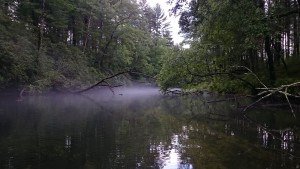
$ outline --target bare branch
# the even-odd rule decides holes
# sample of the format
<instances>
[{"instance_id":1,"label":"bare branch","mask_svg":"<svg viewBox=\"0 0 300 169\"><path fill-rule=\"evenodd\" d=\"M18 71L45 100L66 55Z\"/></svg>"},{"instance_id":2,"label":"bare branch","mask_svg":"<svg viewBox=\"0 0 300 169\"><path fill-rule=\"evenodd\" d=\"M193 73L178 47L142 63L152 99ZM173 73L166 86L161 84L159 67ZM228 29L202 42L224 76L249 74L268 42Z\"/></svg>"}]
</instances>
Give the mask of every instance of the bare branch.
<instances>
[{"instance_id":1,"label":"bare branch","mask_svg":"<svg viewBox=\"0 0 300 169\"><path fill-rule=\"evenodd\" d=\"M250 72L259 82L260 84L266 88L268 88L266 86L258 77L253 71L245 66L232 66L238 68L243 68Z\"/></svg>"},{"instance_id":2,"label":"bare branch","mask_svg":"<svg viewBox=\"0 0 300 169\"><path fill-rule=\"evenodd\" d=\"M296 82L291 84L283 85L280 86L276 88L269 88L263 83L261 81L252 71L245 67L248 70L255 76L264 87L265 88L255 88L259 90L264 90L256 95L260 96L266 94L266 95L262 97L253 103L249 105L243 109L244 112L248 109L256 104L262 100L276 93L283 94L290 108L291 112L296 119L296 116L293 109L292 105L290 102L289 97L300 98L299 92L298 95L288 93L288 88L293 87L295 87L300 86L300 82Z\"/></svg>"},{"instance_id":3,"label":"bare branch","mask_svg":"<svg viewBox=\"0 0 300 169\"><path fill-rule=\"evenodd\" d=\"M100 85L102 84L100 83L104 83L108 85L106 86L109 86L111 91L114 93L112 90L112 86L106 81L108 80L121 75L125 74L130 72L130 70L125 70L127 71L120 72L112 75L105 78L104 78L95 84L89 87L79 91L75 92L76 93L82 93L92 89Z\"/></svg>"}]
</instances>

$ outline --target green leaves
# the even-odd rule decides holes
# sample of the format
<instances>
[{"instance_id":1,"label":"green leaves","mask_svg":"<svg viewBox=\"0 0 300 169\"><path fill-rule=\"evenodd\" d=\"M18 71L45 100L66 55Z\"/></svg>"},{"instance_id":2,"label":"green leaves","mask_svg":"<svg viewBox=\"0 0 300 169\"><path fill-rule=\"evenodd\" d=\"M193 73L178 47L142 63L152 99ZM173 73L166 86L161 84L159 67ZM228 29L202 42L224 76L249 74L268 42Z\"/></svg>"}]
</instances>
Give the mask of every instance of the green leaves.
<instances>
[{"instance_id":1,"label":"green leaves","mask_svg":"<svg viewBox=\"0 0 300 169\"><path fill-rule=\"evenodd\" d=\"M234 77L228 77L228 71L231 71L232 67L238 65L247 67L264 78L268 77L271 83L275 78L275 72L278 67L275 70L273 60L279 65L282 60L287 73L287 66L285 61L290 55L292 50L294 55L299 55L299 34L298 36L299 19L296 15L294 7L300 5L292 1L258 1L246 0L236 1L232 0L220 1L212 0L190 1L170 0L175 5L173 10L175 14L180 14L180 21L181 31L187 35L191 43L191 48L179 53L177 57L182 59L177 61L177 65L182 65L186 67L182 72L177 71L172 68L172 61L165 61L160 76L160 81L165 88L178 86L183 87L191 87L206 86L221 91L232 92L239 91L244 88L243 83L235 81ZM245 74L238 74L239 81L253 81ZM172 72L176 74L176 78L172 76ZM187 74L182 78L181 73ZM213 77L203 75L215 75ZM192 78L185 78L190 76ZM180 84L183 80L185 82ZM293 36L291 32L294 32Z\"/></svg>"},{"instance_id":2,"label":"green leaves","mask_svg":"<svg viewBox=\"0 0 300 169\"><path fill-rule=\"evenodd\" d=\"M40 90L53 88L58 89L76 88L93 82L103 75L102 72L108 72L112 73L134 68L136 71L153 76L157 75L162 66L160 58L166 54L173 43L170 34L169 25L166 21L166 16L163 12L162 8L158 5L154 8L149 7L146 2L138 4L136 1L126 0L90 0L86 1L80 0L55 0L51 1L45 0L40 1L34 0L30 1L26 0L15 3L0 0L0 33L1 31L0 42L1 55L0 62L0 83L7 86L13 85L21 86L30 84L30 88Z\"/></svg>"}]
</instances>

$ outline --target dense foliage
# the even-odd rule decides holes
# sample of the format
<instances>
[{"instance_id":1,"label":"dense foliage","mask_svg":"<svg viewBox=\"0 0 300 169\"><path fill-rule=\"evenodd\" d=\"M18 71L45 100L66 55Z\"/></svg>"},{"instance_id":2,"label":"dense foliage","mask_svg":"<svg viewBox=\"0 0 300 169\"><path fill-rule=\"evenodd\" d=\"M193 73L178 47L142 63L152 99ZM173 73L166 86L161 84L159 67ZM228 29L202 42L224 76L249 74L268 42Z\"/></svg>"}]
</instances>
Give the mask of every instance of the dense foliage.
<instances>
[{"instance_id":1,"label":"dense foliage","mask_svg":"<svg viewBox=\"0 0 300 169\"><path fill-rule=\"evenodd\" d=\"M164 63L160 76L160 82L163 89L171 87L180 87L202 89L208 88L226 92L245 92L250 91L254 92L256 87L259 87L259 83L254 76L255 73L263 82L269 86L274 86L299 81L299 76L300 50L299 27L300 29L300 4L299 0L289 0L285 1L273 0L228 0L224 1L210 0L172 0L168 1L173 5L173 14L180 16L180 20L181 32L185 34L190 44L190 49L179 49L167 58ZM254 73L252 73L244 67L248 68Z\"/></svg>"},{"instance_id":2,"label":"dense foliage","mask_svg":"<svg viewBox=\"0 0 300 169\"><path fill-rule=\"evenodd\" d=\"M56 0L52 1L42 0L24 0L20 1L14 0L0 0L0 82L1 88L16 87L22 88L26 86L32 91L56 90L80 88L84 85L89 85L110 74L130 69L153 76L159 72L161 66L160 58L167 53L173 44L169 29L169 24L166 19L166 16L160 6L150 7L145 0L140 1L126 0L89 0L85 1L77 0Z\"/></svg>"},{"instance_id":3,"label":"dense foliage","mask_svg":"<svg viewBox=\"0 0 300 169\"><path fill-rule=\"evenodd\" d=\"M173 14L180 17L179 23L181 28L181 33L186 36L186 41L191 47L174 46L171 37L170 26L162 9L158 4L153 8L148 5L146 0L90 0L86 1L76 0L56 0L52 1L42 0L21 1L11 0L0 0L0 82L1 88L16 87L22 88L27 87L31 92L48 90L77 89L94 83L105 76L129 69L139 73L158 77L158 82L163 90L174 87L200 90L205 89L211 89L226 92L254 92L260 84L254 76L255 73L267 86L275 86L299 81L300 45L299 26L299 0L280 1L276 0L228 0L224 1L208 0L168 0L173 6ZM133 78L137 79L142 77L136 74L130 74ZM252 74L246 68L252 70Z\"/></svg>"}]
</instances>

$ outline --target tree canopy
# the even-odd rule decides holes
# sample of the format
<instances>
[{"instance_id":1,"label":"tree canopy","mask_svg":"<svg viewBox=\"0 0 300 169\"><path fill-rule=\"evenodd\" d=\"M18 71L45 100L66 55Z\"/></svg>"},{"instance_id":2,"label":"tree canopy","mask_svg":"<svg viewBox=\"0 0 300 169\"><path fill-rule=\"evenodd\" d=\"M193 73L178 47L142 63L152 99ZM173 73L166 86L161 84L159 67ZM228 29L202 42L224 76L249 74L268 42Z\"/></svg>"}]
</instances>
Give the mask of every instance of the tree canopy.
<instances>
[{"instance_id":1,"label":"tree canopy","mask_svg":"<svg viewBox=\"0 0 300 169\"><path fill-rule=\"evenodd\" d=\"M186 37L191 46L189 49L179 49L180 52L175 52L173 56L169 56L162 69L160 79L162 87L166 89L173 86L177 86L189 88L210 88L221 91L228 92L243 92L246 88L252 90L259 86L259 82L253 77L254 72L258 76L267 84L274 86L299 81L299 69L297 65L300 60L299 51L299 20L300 12L299 1L295 0L282 1L276 0L242 0L238 1L234 0L219 1L213 0L169 0L169 3L173 5L172 14L179 16L181 31ZM167 73L170 69L174 70L171 74ZM245 69L246 66L252 73ZM173 80L176 76L177 80Z\"/></svg>"},{"instance_id":2,"label":"tree canopy","mask_svg":"<svg viewBox=\"0 0 300 169\"><path fill-rule=\"evenodd\" d=\"M89 0L85 1L77 0L56 0L52 1L44 0L26 0L22 1L8 0L0 0L0 30L1 34L0 39L0 80L1 88L14 87L21 87L28 85L35 91L58 89L77 88L94 83L100 78L112 73L131 69L152 76L158 75L161 65L161 57L167 53L173 46L169 24L166 20L166 15L158 3L155 7L150 7L145 0L140 1L128 0Z\"/></svg>"},{"instance_id":3,"label":"tree canopy","mask_svg":"<svg viewBox=\"0 0 300 169\"><path fill-rule=\"evenodd\" d=\"M210 0L169 0L169 4L173 7L171 13L179 18L180 31L185 37L185 43L189 44L191 48L184 48L180 45L174 46L171 35L172 29L167 19L167 15L159 4L153 7L149 6L146 0L89 0L85 1L77 0L56 0L52 1L42 0L38 1L32 0L17 1L13 0L0 0L0 51L0 80L1 88L27 86L34 91L70 89L82 88L96 82L100 79L118 72L130 70L158 78L157 82L163 90L174 87L200 90L205 89L211 89L226 92L255 92L260 83L255 76L270 86L276 86L299 81L300 47L299 25L300 9L299 0L280 1L276 0L228 0L224 1ZM139 79L143 77L136 74L131 74L132 78Z\"/></svg>"}]
</instances>

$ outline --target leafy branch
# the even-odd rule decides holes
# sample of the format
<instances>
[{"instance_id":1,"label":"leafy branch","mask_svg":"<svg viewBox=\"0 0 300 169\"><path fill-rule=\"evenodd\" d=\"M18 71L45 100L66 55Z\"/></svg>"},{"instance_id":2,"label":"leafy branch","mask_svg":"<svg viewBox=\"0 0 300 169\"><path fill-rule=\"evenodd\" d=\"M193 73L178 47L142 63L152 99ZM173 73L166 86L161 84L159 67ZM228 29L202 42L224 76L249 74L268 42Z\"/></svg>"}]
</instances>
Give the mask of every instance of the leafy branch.
<instances>
[{"instance_id":1,"label":"leafy branch","mask_svg":"<svg viewBox=\"0 0 300 169\"><path fill-rule=\"evenodd\" d=\"M193 73L189 67L189 66L186 60L184 59L182 59L185 64L186 68L186 71L191 75L195 77L201 78L217 76L224 75L230 76L242 82L247 85L252 89L253 89L254 91L255 87L253 84L246 80L238 76L235 71L229 70L231 71L217 72L211 72L204 74L197 74ZM249 68L242 66L235 66L235 68L241 67L245 68L249 71L253 73L258 80L262 83L259 79Z\"/></svg>"}]
</instances>

